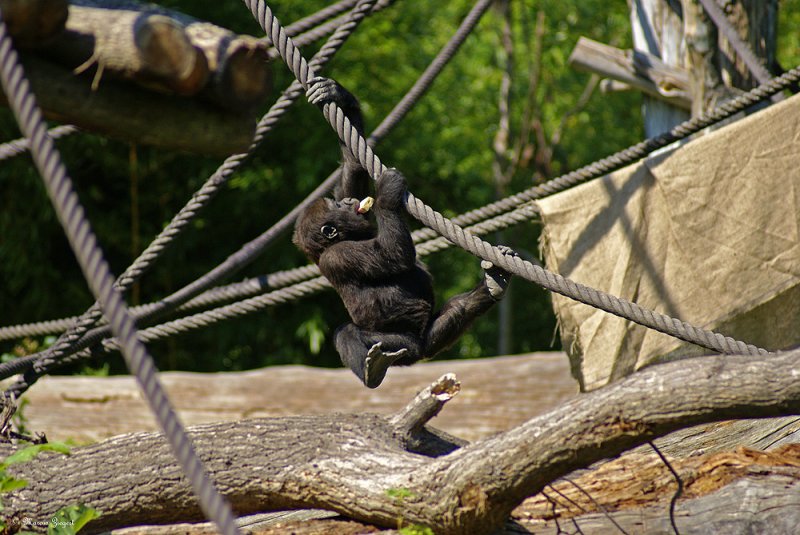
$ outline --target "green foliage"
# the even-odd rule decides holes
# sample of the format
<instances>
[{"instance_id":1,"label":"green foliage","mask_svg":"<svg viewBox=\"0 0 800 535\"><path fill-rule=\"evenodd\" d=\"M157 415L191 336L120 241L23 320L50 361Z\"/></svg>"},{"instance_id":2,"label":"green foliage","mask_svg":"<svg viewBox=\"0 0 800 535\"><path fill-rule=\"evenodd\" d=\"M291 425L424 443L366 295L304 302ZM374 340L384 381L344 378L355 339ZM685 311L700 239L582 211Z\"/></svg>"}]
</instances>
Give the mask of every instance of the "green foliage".
<instances>
[{"instance_id":1,"label":"green foliage","mask_svg":"<svg viewBox=\"0 0 800 535\"><path fill-rule=\"evenodd\" d=\"M568 56L581 35L624 48L630 46L628 7L625 2L525 0L511 3L514 55L510 118L512 135L517 137L527 108L537 121L543 143L534 139L532 155L512 173L508 185L498 188L493 177L493 141L499 125L498 100L503 68L500 12L490 10L422 100L376 149L383 161L404 171L413 193L449 217L496 200L497 188L511 194L607 155L641 139L640 97L636 93L592 94L584 106L576 107L590 77L567 67ZM340 151L334 134L316 108L298 101L245 166L143 278L131 294L134 303L160 299L207 272L282 217L336 167ZM83 132L56 142L114 274L122 272L221 163L221 159L135 146ZM0 162L0 293L0 326L79 314L94 302L29 157ZM150 345L161 369L237 370L272 364L295 363L340 366L330 334L347 316L335 293L324 293ZM368 18L324 72L352 90L361 99L368 129L377 126L446 42L472 6L472 0L402 2ZM547 293L527 282L515 281L508 296L513 302L512 353L551 348L555 323ZM436 280L437 302L472 288L481 278L478 260L458 249L425 258ZM243 3L161 0L161 4L242 32L262 34ZM442 357L482 357L497 353L497 314L494 310ZM788 68L799 62L800 0L782 0L779 61ZM306 261L285 236L235 279L301 266ZM537 257L539 226L531 222L506 230L500 239L528 257ZM312 13L331 2L275 0L269 6L284 25ZM294 79L279 60L272 65L274 97ZM14 139L20 134L10 113L0 109L0 140ZM114 356L88 364L104 374L123 371L121 358ZM529 73L538 68L538 85L529 93ZM310 57L319 45L303 47L305 57ZM139 206L133 207L131 189L136 188ZM11 344L0 344L0 353L11 352ZM540 46L537 40L538 20L542 20Z\"/></svg>"},{"instance_id":2,"label":"green foliage","mask_svg":"<svg viewBox=\"0 0 800 535\"><path fill-rule=\"evenodd\" d=\"M405 502L405 500L416 497L416 496L413 492L406 488L391 488L386 490L387 496L394 499L397 503L401 504Z\"/></svg>"},{"instance_id":3,"label":"green foliage","mask_svg":"<svg viewBox=\"0 0 800 535\"><path fill-rule=\"evenodd\" d=\"M781 0L779 3L779 24L777 36L778 46L777 55L777 59L784 69L789 69L800 66L800 27L800 0Z\"/></svg>"},{"instance_id":4,"label":"green foliage","mask_svg":"<svg viewBox=\"0 0 800 535\"><path fill-rule=\"evenodd\" d=\"M423 525L415 524L404 525L402 517L398 517L397 522L398 525L397 530L403 535L433 535L433 530L429 527ZM394 500L397 505L402 506L407 500L416 498L416 494L406 488L391 488L386 490L386 495Z\"/></svg>"},{"instance_id":5,"label":"green foliage","mask_svg":"<svg viewBox=\"0 0 800 535\"><path fill-rule=\"evenodd\" d=\"M67 444L58 442L30 445L15 452L0 463L0 470L5 470L10 466L15 464L28 462L32 460L41 453L47 451L59 453L66 455L70 454L70 449Z\"/></svg>"},{"instance_id":6,"label":"green foliage","mask_svg":"<svg viewBox=\"0 0 800 535\"><path fill-rule=\"evenodd\" d=\"M297 330L297 336L307 341L308 345L308 349L312 355L318 355L321 350L327 334L328 330L327 326L319 313L317 312L307 320L301 323Z\"/></svg>"},{"instance_id":7,"label":"green foliage","mask_svg":"<svg viewBox=\"0 0 800 535\"><path fill-rule=\"evenodd\" d=\"M94 509L82 504L68 506L61 509L56 513L50 521L47 532L48 535L73 535L77 533L90 521L100 517L100 513Z\"/></svg>"},{"instance_id":8,"label":"green foliage","mask_svg":"<svg viewBox=\"0 0 800 535\"><path fill-rule=\"evenodd\" d=\"M434 535L434 531L430 527L414 524L406 526L400 527L398 530L401 535Z\"/></svg>"},{"instance_id":9,"label":"green foliage","mask_svg":"<svg viewBox=\"0 0 800 535\"><path fill-rule=\"evenodd\" d=\"M15 452L0 462L0 495L23 488L28 484L26 480L13 477L7 473L7 468L12 465L29 462L43 452L47 451L69 455L70 449L68 445L60 442L30 445ZM73 505L61 509L49 520L47 530L48 535L74 535L89 521L99 516L98 512L90 507L82 505ZM0 530L9 529L6 519L0 517ZM0 499L0 510L2 510L2 503Z\"/></svg>"}]
</instances>

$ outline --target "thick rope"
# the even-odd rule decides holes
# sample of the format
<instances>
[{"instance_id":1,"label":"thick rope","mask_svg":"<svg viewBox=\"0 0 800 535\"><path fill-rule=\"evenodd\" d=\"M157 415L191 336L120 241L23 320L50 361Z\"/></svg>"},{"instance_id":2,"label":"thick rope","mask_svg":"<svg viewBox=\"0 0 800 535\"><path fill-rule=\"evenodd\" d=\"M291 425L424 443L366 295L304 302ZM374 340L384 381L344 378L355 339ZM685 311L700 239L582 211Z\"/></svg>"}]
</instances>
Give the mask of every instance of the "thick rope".
<instances>
[{"instance_id":1,"label":"thick rope","mask_svg":"<svg viewBox=\"0 0 800 535\"><path fill-rule=\"evenodd\" d=\"M295 41L300 47L317 41L332 33L348 20L349 15L342 15L310 29L295 37ZM370 14L380 11L392 5L397 0L378 0L371 9ZM270 60L278 58L279 54L273 47L267 51L267 55ZM350 0L348 3L355 3ZM331 5L331 9L336 5ZM289 27L287 27L287 32L289 31Z\"/></svg>"},{"instance_id":2,"label":"thick rope","mask_svg":"<svg viewBox=\"0 0 800 535\"><path fill-rule=\"evenodd\" d=\"M258 124L253 142L247 152L229 157L160 234L119 278L116 285L121 289L126 289L144 273L183 229L188 225L201 208L206 205L259 144L289 107L303 92L298 83L294 82L265 115ZM66 356L88 346L109 333L109 328L94 329L92 338L84 336L102 315L97 303L82 316L74 327L66 333L50 348L44 352L19 359L0 365L0 377L7 377L30 368L33 362L37 363L35 370L45 370L54 366ZM154 307L147 310L144 319L175 307L208 288L230 273L248 264L273 237L261 235L203 277L161 301ZM315 56L313 63L318 68L326 64L370 11L376 0L361 0L351 14L351 20L342 25ZM28 374L26 381L31 385L36 377Z\"/></svg>"},{"instance_id":3,"label":"thick rope","mask_svg":"<svg viewBox=\"0 0 800 535\"><path fill-rule=\"evenodd\" d=\"M351 9L357 2L357 0L341 0L297 21L294 22L286 27L287 32L293 36L303 33L321 24L326 21L343 13Z\"/></svg>"},{"instance_id":4,"label":"thick rope","mask_svg":"<svg viewBox=\"0 0 800 535\"><path fill-rule=\"evenodd\" d=\"M33 159L43 179L55 210L92 292L102 304L114 332L121 341L121 348L127 364L136 377L182 469L192 484L204 513L216 523L221 532L228 534L238 533L231 508L209 479L200 462L158 379L155 366L143 343L138 340L133 320L119 292L114 288L114 280L76 195L71 181L52 140L47 136L47 129L18 59L0 9L0 81L22 132L30 140Z\"/></svg>"},{"instance_id":5,"label":"thick rope","mask_svg":"<svg viewBox=\"0 0 800 535\"><path fill-rule=\"evenodd\" d=\"M373 146L387 135L396 125L413 107L424 94L445 67L451 60L493 2L492 0L478 0L463 20L451 38L440 51L412 87L401 100L375 129L370 136L369 143Z\"/></svg>"},{"instance_id":6,"label":"thick rope","mask_svg":"<svg viewBox=\"0 0 800 535\"><path fill-rule=\"evenodd\" d=\"M638 160L654 151L695 133L715 123L728 118L756 104L800 80L800 69L795 68L712 111L680 124L668 133L642 142L592 164L491 204L459 215L453 221L461 226L486 220L487 227L497 231L535 216L535 207L528 205L530 201L564 190L590 179L596 178ZM48 334L65 330L66 319L4 327L0 328L0 340ZM248 291L241 282L242 286L212 290L196 302L187 305L185 310L215 304L225 300L236 299L257 293L252 285ZM311 265L267 276L266 287L277 288L302 281L319 274ZM436 238L436 232L430 229L419 229L412 234L415 243ZM437 250L447 247L445 238L437 238L430 244L425 246ZM327 191L328 185L336 181L330 178L320 189ZM370 137L370 141L376 138L377 129ZM26 369L25 364L18 369ZM387 123L388 115L382 125ZM483 234L475 229L474 233Z\"/></svg>"},{"instance_id":7,"label":"thick rope","mask_svg":"<svg viewBox=\"0 0 800 535\"><path fill-rule=\"evenodd\" d=\"M454 56L484 14L492 4L492 0L479 0L463 20L454 34L429 65L411 88L370 135L367 141L373 146L378 143L403 119L429 88L444 68ZM262 292L264 288L278 288L306 280L320 274L314 265L298 268L300 272L287 275L277 274L268 275L263 282L249 282L237 283L201 294L182 305L178 310L188 310L200 308L249 295L255 295ZM0 340L55 333L65 331L77 318L72 318L0 328ZM339 178L339 169L333 173L301 203L268 231L270 240L288 230L302 211L310 204L330 190ZM137 315L151 312L151 304L131 309ZM4 375L0 369L0 379ZM372 12L378 8L377 4Z\"/></svg>"},{"instance_id":8,"label":"thick rope","mask_svg":"<svg viewBox=\"0 0 800 535\"><path fill-rule=\"evenodd\" d=\"M30 150L30 141L26 138L22 138L3 143L0 147L0 161L6 160L27 152ZM78 131L77 127L70 125L65 125L51 128L48 132L49 137L54 140L71 134Z\"/></svg>"},{"instance_id":9,"label":"thick rope","mask_svg":"<svg viewBox=\"0 0 800 535\"><path fill-rule=\"evenodd\" d=\"M661 332L715 351L731 354L764 354L768 351L713 332L698 328L680 320L643 308L636 304L574 282L517 257L506 255L492 245L469 233L417 199L409 192L406 197L406 208L412 216L471 253L549 290ZM286 64L298 80L306 87L308 80L315 76L314 72L263 0L243 0L258 22L271 38ZM326 103L323 107L323 114L348 148L373 178L379 177L386 168L365 140L350 123L343 111L334 103Z\"/></svg>"}]
</instances>

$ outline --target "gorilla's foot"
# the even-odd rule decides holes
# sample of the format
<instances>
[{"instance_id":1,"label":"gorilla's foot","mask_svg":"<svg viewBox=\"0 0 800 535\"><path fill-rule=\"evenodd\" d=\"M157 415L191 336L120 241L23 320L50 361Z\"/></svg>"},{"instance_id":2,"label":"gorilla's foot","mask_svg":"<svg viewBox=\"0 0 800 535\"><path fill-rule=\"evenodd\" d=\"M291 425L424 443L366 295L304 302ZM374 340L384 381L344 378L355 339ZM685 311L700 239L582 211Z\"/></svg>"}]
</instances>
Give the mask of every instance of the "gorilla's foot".
<instances>
[{"instance_id":1,"label":"gorilla's foot","mask_svg":"<svg viewBox=\"0 0 800 535\"><path fill-rule=\"evenodd\" d=\"M381 348L381 342L378 342L369 349L364 366L364 382L367 387L372 388L378 387L382 382L389 367L396 361L404 356L409 351L405 348L390 352L384 352Z\"/></svg>"}]
</instances>

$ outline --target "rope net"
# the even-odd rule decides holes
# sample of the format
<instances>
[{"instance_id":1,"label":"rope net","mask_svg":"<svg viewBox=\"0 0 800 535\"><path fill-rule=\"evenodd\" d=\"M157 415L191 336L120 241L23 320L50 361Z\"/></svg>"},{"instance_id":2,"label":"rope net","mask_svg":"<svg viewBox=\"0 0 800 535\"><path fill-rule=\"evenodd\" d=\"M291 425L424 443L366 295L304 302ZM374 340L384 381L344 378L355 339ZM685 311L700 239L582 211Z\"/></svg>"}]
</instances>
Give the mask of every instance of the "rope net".
<instances>
[{"instance_id":1,"label":"rope net","mask_svg":"<svg viewBox=\"0 0 800 535\"><path fill-rule=\"evenodd\" d=\"M256 258L275 238L285 232L304 208L328 191L339 178L336 171L279 222L208 273L159 302L129 309L120 296L153 264L256 149L291 104L307 89L307 83L331 58L368 14L390 6L393 0L343 0L284 29L263 0L243 0L296 79L260 121L248 152L229 156L165 228L120 277L113 279L52 140L76 132L75 127L63 126L47 131L16 55L0 11L0 77L25 138L0 146L0 161L29 150L43 178L53 204L97 302L80 317L0 328L0 340L66 331L50 349L0 366L0 378L27 372L9 391L19 396L40 376L56 367L87 356L97 343L106 351L121 350L131 372L136 376L181 466L191 482L205 513L216 522L222 533L237 533L233 513L223 497L209 480L158 379L156 369L144 343L309 295L330 286L315 266L307 266L213 289L209 289ZM429 228L412 233L420 256L456 245L473 254L549 290L677 338L721 353L759 355L767 350L709 331L575 282L524 259L505 254L478 236L535 218L537 211L532 201L604 175L776 95L785 88L800 81L800 68L766 81L759 71L761 85L707 114L678 125L669 132L644 141L590 165L449 220L409 192L405 200L407 212ZM323 114L343 142L375 180L387 167L372 149L418 102L491 5L493 0L478 0L447 44L404 97L367 140L361 136L336 104L324 104ZM137 331L135 323L156 318L172 310L185 311L229 301L233 303ZM290 36L299 34L300 41L316 39L333 31L333 35L310 61L306 61ZM109 325L94 326L104 317Z\"/></svg>"}]
</instances>

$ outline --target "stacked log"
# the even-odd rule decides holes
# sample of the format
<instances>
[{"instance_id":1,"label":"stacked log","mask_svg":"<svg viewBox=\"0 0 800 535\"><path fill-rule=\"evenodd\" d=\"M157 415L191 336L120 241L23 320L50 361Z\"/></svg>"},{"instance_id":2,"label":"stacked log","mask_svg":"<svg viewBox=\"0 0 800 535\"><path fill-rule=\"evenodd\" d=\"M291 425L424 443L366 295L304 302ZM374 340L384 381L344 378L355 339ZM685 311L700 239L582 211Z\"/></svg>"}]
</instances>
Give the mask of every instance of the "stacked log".
<instances>
[{"instance_id":1,"label":"stacked log","mask_svg":"<svg viewBox=\"0 0 800 535\"><path fill-rule=\"evenodd\" d=\"M0 8L16 47L22 51L23 62L46 117L130 141L204 153L225 154L243 151L249 146L255 127L255 112L264 102L269 91L267 41L237 33L162 7L126 0L0 0ZM199 118L181 126L188 116Z\"/></svg>"}]
</instances>

